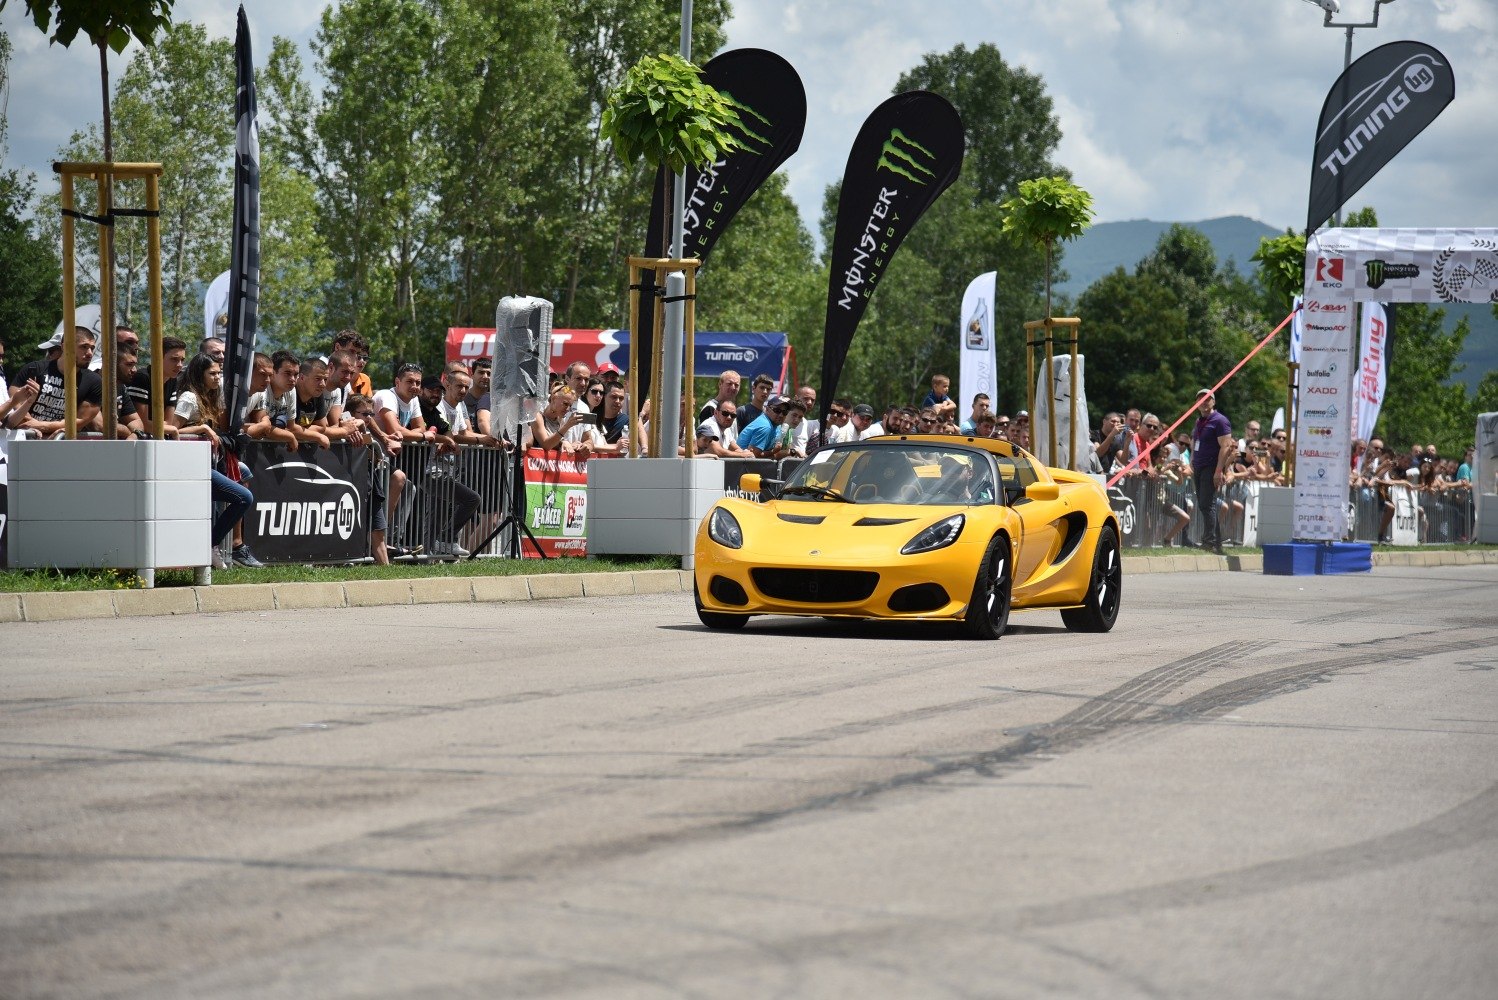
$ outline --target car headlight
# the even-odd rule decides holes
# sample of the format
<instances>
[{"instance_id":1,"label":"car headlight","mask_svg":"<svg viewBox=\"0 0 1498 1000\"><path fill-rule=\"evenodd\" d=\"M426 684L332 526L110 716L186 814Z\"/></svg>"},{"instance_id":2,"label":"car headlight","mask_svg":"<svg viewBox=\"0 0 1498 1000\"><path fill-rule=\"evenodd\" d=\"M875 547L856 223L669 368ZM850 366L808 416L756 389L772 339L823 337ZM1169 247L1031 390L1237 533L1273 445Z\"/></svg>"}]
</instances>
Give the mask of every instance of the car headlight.
<instances>
[{"instance_id":1,"label":"car headlight","mask_svg":"<svg viewBox=\"0 0 1498 1000\"><path fill-rule=\"evenodd\" d=\"M734 516L723 508L714 508L709 517L708 528L709 537L715 542L725 547L736 549L743 547L743 535L740 525Z\"/></svg>"},{"instance_id":2,"label":"car headlight","mask_svg":"<svg viewBox=\"0 0 1498 1000\"><path fill-rule=\"evenodd\" d=\"M965 524L965 515L959 513L946 518L931 525L924 529L913 538L900 550L902 554L916 554L935 550L948 546L957 540Z\"/></svg>"}]
</instances>

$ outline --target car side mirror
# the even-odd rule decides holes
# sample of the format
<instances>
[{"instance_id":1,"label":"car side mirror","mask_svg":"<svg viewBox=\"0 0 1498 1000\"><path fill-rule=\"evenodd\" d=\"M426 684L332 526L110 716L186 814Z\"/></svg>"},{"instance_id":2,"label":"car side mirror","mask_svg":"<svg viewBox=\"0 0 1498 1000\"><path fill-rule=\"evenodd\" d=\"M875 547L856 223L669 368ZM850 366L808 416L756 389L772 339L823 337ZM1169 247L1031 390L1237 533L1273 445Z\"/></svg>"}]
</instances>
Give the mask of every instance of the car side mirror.
<instances>
[{"instance_id":1,"label":"car side mirror","mask_svg":"<svg viewBox=\"0 0 1498 1000\"><path fill-rule=\"evenodd\" d=\"M1032 484L1026 489L1025 494L1028 498L1034 501L1054 501L1058 499L1060 494L1059 485L1053 482L1037 482Z\"/></svg>"},{"instance_id":2,"label":"car side mirror","mask_svg":"<svg viewBox=\"0 0 1498 1000\"><path fill-rule=\"evenodd\" d=\"M759 495L762 487L762 478L760 474L755 474L751 473L742 475L739 481L739 490L741 494Z\"/></svg>"}]
</instances>

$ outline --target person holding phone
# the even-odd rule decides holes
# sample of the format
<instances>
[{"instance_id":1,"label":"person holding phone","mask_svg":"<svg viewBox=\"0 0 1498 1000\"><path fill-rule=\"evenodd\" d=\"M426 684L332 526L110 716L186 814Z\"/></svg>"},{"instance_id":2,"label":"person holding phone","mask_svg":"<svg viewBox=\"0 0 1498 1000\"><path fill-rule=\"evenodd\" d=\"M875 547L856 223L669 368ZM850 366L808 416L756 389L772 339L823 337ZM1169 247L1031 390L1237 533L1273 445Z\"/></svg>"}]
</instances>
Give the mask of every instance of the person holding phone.
<instances>
[{"instance_id":1,"label":"person holding phone","mask_svg":"<svg viewBox=\"0 0 1498 1000\"><path fill-rule=\"evenodd\" d=\"M575 454L585 457L591 453L590 425L584 422L584 414L575 408L576 392L563 381L552 389L547 405L534 417L530 427L532 446L548 450L559 450L566 454Z\"/></svg>"}]
</instances>

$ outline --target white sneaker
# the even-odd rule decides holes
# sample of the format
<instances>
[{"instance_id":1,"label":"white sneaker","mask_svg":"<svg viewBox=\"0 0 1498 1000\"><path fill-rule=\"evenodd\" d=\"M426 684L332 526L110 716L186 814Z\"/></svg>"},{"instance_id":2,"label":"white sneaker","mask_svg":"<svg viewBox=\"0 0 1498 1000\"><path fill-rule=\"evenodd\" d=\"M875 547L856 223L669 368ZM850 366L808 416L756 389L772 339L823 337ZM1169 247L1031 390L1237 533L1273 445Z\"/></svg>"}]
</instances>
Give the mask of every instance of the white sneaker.
<instances>
[{"instance_id":1,"label":"white sneaker","mask_svg":"<svg viewBox=\"0 0 1498 1000\"><path fill-rule=\"evenodd\" d=\"M472 553L455 542L447 544L447 552L455 557L459 559L467 558Z\"/></svg>"}]
</instances>

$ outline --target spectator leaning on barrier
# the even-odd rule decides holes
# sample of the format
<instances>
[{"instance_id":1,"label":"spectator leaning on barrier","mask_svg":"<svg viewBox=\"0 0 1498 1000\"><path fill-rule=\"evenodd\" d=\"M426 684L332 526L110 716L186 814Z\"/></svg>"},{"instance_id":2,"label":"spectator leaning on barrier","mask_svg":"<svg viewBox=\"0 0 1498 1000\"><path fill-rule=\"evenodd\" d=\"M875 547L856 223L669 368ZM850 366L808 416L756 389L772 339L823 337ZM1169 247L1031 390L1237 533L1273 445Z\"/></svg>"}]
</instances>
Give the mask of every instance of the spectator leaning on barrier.
<instances>
[{"instance_id":1,"label":"spectator leaning on barrier","mask_svg":"<svg viewBox=\"0 0 1498 1000\"><path fill-rule=\"evenodd\" d=\"M813 386L804 385L796 391L795 399L801 404L803 419L795 427L795 439L792 443L793 453L804 457L808 452L808 446L815 439L819 439L821 429L819 421L812 418L812 414L816 413L817 391Z\"/></svg>"},{"instance_id":2,"label":"spectator leaning on barrier","mask_svg":"<svg viewBox=\"0 0 1498 1000\"><path fill-rule=\"evenodd\" d=\"M299 366L299 377L295 388L296 408L291 428L301 443L311 443L323 448L331 447L330 430L341 416L341 408L336 408L326 399L327 375L327 364L319 359L313 358L301 362Z\"/></svg>"},{"instance_id":3,"label":"spectator leaning on barrier","mask_svg":"<svg viewBox=\"0 0 1498 1000\"><path fill-rule=\"evenodd\" d=\"M738 432L736 424L737 404L731 399L719 402L712 415L700 422L697 432L697 446L700 455L724 458L741 458L752 457L750 452L738 446Z\"/></svg>"},{"instance_id":4,"label":"spectator leaning on barrier","mask_svg":"<svg viewBox=\"0 0 1498 1000\"><path fill-rule=\"evenodd\" d=\"M853 411L853 401L847 398L833 399L829 407L827 425L822 435L823 444L837 444L850 442L857 439L857 431L852 423Z\"/></svg>"},{"instance_id":5,"label":"spectator leaning on barrier","mask_svg":"<svg viewBox=\"0 0 1498 1000\"><path fill-rule=\"evenodd\" d=\"M745 404L738 406L736 422L741 435L751 422L760 416L774 386L774 381L769 375L761 374L755 378L751 386L750 400Z\"/></svg>"},{"instance_id":6,"label":"spectator leaning on barrier","mask_svg":"<svg viewBox=\"0 0 1498 1000\"><path fill-rule=\"evenodd\" d=\"M327 387L324 394L330 405L336 405L342 410L351 391L351 384L356 371L353 355L346 350L339 349L329 354L327 361Z\"/></svg>"},{"instance_id":7,"label":"spectator leaning on barrier","mask_svg":"<svg viewBox=\"0 0 1498 1000\"><path fill-rule=\"evenodd\" d=\"M164 417L174 411L179 389L178 382L187 362L187 343L179 337L162 337L162 363L163 413ZM138 414L144 427L151 427L152 372L148 369L139 369L132 383L133 394ZM165 435L171 439L176 436L176 430L167 419Z\"/></svg>"},{"instance_id":8,"label":"spectator leaning on barrier","mask_svg":"<svg viewBox=\"0 0 1498 1000\"><path fill-rule=\"evenodd\" d=\"M272 374L266 389L251 396L248 403L245 432L251 439L279 442L294 450L299 446L301 439L292 429L297 413L297 396L296 389L300 379L300 360L289 351L280 350L272 355Z\"/></svg>"},{"instance_id":9,"label":"spectator leaning on barrier","mask_svg":"<svg viewBox=\"0 0 1498 1000\"><path fill-rule=\"evenodd\" d=\"M25 365L17 375L18 388L12 392L13 408L17 396L29 382L38 386L37 398L32 402L29 409L13 421L13 426L32 430L44 437L63 431L66 425L66 408L62 353L63 335L59 330L51 339L38 345L38 349L46 352L44 358ZM91 328L75 327L75 364L77 371L75 416L79 430L85 429L95 421L103 404L101 376L88 368L96 346L96 334Z\"/></svg>"},{"instance_id":10,"label":"spectator leaning on barrier","mask_svg":"<svg viewBox=\"0 0 1498 1000\"><path fill-rule=\"evenodd\" d=\"M194 357L182 377L183 385L168 420L181 435L206 438L216 459L221 448L220 434L226 426L221 395L221 363L209 355L201 354ZM240 528L242 519L253 503L253 495L246 486L215 468L210 468L212 501L226 505L213 520L211 539L216 565L220 543L232 529L237 539L230 555L234 563L251 569L264 566L241 539ZM238 462L230 455L228 461Z\"/></svg>"},{"instance_id":11,"label":"spectator leaning on barrier","mask_svg":"<svg viewBox=\"0 0 1498 1000\"><path fill-rule=\"evenodd\" d=\"M739 433L738 441L739 447L749 451L757 458L779 458L785 456L780 441L779 431L788 410L789 400L782 396L771 396L766 401L766 409Z\"/></svg>"},{"instance_id":12,"label":"spectator leaning on barrier","mask_svg":"<svg viewBox=\"0 0 1498 1000\"><path fill-rule=\"evenodd\" d=\"M960 430L964 433L971 434L976 432L978 421L986 414L990 414L990 396L986 393L980 392L975 395L971 402L971 413L960 425Z\"/></svg>"},{"instance_id":13,"label":"spectator leaning on barrier","mask_svg":"<svg viewBox=\"0 0 1498 1000\"><path fill-rule=\"evenodd\" d=\"M116 357L115 402L117 423L116 436L121 440L137 437L150 437L140 419L129 387L138 369L138 354L134 347L121 344L117 346Z\"/></svg>"},{"instance_id":14,"label":"spectator leaning on barrier","mask_svg":"<svg viewBox=\"0 0 1498 1000\"><path fill-rule=\"evenodd\" d=\"M566 454L574 453L577 449L578 431L587 427L583 413L575 408L576 396L571 387L564 382L557 385L551 392L546 406L539 411L530 426L531 446L547 450L559 450Z\"/></svg>"},{"instance_id":15,"label":"spectator leaning on barrier","mask_svg":"<svg viewBox=\"0 0 1498 1000\"><path fill-rule=\"evenodd\" d=\"M718 378L718 385L716 393L713 399L709 400L699 409L698 416L699 425L704 421L712 418L722 403L727 402L733 402L735 412L737 412L737 399L741 385L741 376L737 371L730 369L724 371Z\"/></svg>"},{"instance_id":16,"label":"spectator leaning on barrier","mask_svg":"<svg viewBox=\"0 0 1498 1000\"><path fill-rule=\"evenodd\" d=\"M804 458L805 454L804 446L798 443L800 429L805 426L806 407L798 397L785 400L786 410L783 422L777 435L777 439L782 456Z\"/></svg>"},{"instance_id":17,"label":"spectator leaning on barrier","mask_svg":"<svg viewBox=\"0 0 1498 1000\"><path fill-rule=\"evenodd\" d=\"M629 435L629 420L626 405L626 391L623 384L615 381L607 384L598 431L604 443L596 449L602 453L627 454Z\"/></svg>"},{"instance_id":18,"label":"spectator leaning on barrier","mask_svg":"<svg viewBox=\"0 0 1498 1000\"><path fill-rule=\"evenodd\" d=\"M405 472L390 467L388 456L399 450L399 440L393 441L393 449L375 420L373 399L361 394L351 394L346 401L346 413L350 420L369 440L374 450L371 463L371 555L375 564L384 565L390 563L390 552L385 540L391 512L394 506L389 500L397 502L406 482ZM389 469L389 497L384 486L385 477L381 475L381 469Z\"/></svg>"},{"instance_id":19,"label":"spectator leaning on barrier","mask_svg":"<svg viewBox=\"0 0 1498 1000\"><path fill-rule=\"evenodd\" d=\"M366 372L370 352L367 342L355 329L344 329L336 335L333 344L333 351L343 350L349 352L354 362L355 372L349 384L351 392L373 397L374 392L371 378Z\"/></svg>"},{"instance_id":20,"label":"spectator leaning on barrier","mask_svg":"<svg viewBox=\"0 0 1498 1000\"><path fill-rule=\"evenodd\" d=\"M1217 493L1226 482L1226 467L1232 456L1233 444L1230 422L1226 416L1216 410L1214 393L1208 389L1201 389L1197 394L1200 404L1200 413L1193 432L1192 461L1197 499L1197 508L1203 520L1203 526L1200 547L1222 554L1222 543L1217 524Z\"/></svg>"},{"instance_id":21,"label":"spectator leaning on barrier","mask_svg":"<svg viewBox=\"0 0 1498 1000\"><path fill-rule=\"evenodd\" d=\"M862 440L882 432L882 428L876 432L875 413L871 405L864 403L859 403L850 408L850 423L854 436L851 440Z\"/></svg>"},{"instance_id":22,"label":"spectator leaning on barrier","mask_svg":"<svg viewBox=\"0 0 1498 1000\"><path fill-rule=\"evenodd\" d=\"M39 396L40 386L35 380L23 382L12 389L7 385L3 369L5 358L5 345L0 341L0 428L19 426L22 420L29 412L32 405ZM0 444L3 444L3 435L0 435Z\"/></svg>"},{"instance_id":23,"label":"spectator leaning on barrier","mask_svg":"<svg viewBox=\"0 0 1498 1000\"><path fill-rule=\"evenodd\" d=\"M471 381L469 387L462 400L471 423L480 407L487 409L489 404L486 398L490 393L492 378L492 358L486 356L475 359L468 371Z\"/></svg>"}]
</instances>

